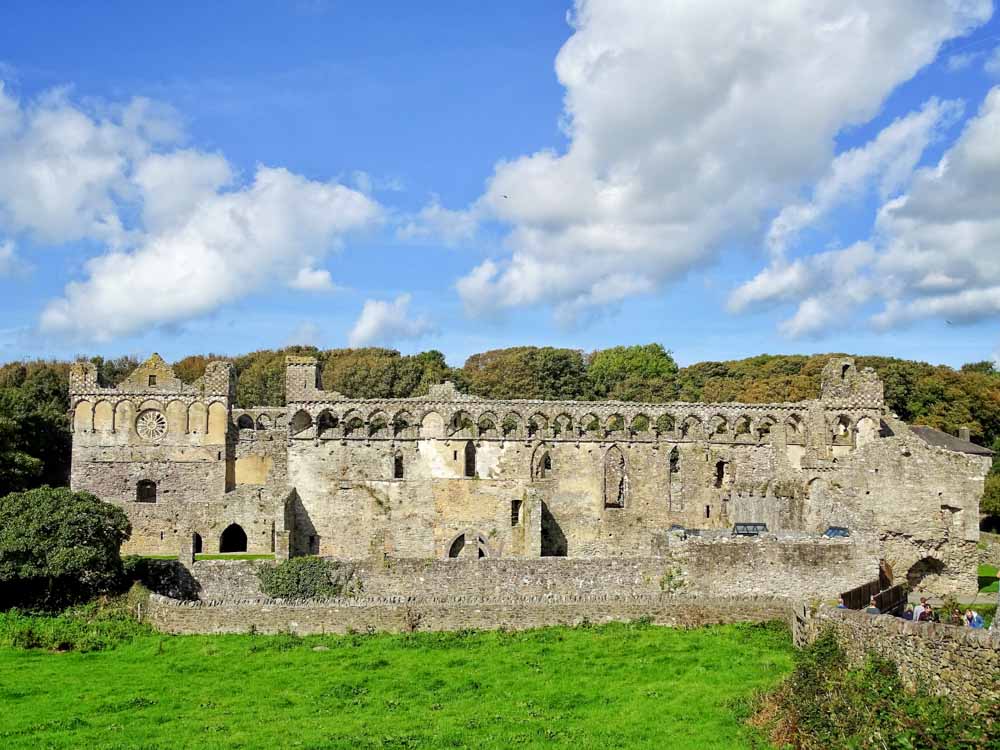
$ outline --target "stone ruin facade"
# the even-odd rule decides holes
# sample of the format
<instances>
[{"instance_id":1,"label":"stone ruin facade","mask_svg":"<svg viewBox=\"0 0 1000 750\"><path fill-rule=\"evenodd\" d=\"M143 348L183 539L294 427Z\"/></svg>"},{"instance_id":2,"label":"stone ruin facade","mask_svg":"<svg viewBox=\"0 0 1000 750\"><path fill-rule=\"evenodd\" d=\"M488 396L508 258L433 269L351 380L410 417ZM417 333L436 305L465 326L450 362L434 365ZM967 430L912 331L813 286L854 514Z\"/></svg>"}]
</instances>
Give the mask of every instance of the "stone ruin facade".
<instances>
[{"instance_id":1,"label":"stone ruin facade","mask_svg":"<svg viewBox=\"0 0 1000 750\"><path fill-rule=\"evenodd\" d=\"M134 528L124 552L167 555L192 544L195 552L275 553L276 558L315 554L353 561L478 559L703 557L690 546L731 540L735 524L766 524L766 554L752 555L757 577L788 563L788 548L808 559L809 539L821 545L830 526L847 530L848 538L833 540L875 577L881 560L897 575L936 592L974 591L979 502L990 463L990 452L961 439L937 446L886 411L881 383L872 369L859 371L851 358L832 359L823 371L820 399L794 403L742 404L587 402L483 399L459 393L450 383L433 386L425 397L381 400L354 399L320 388L315 359L288 357L285 408L236 408L229 362L215 361L196 384L184 384L156 354L116 388L100 387L92 364L75 363L70 381L73 428L72 485L125 508ZM817 580L831 572L816 566Z\"/></svg>"}]
</instances>

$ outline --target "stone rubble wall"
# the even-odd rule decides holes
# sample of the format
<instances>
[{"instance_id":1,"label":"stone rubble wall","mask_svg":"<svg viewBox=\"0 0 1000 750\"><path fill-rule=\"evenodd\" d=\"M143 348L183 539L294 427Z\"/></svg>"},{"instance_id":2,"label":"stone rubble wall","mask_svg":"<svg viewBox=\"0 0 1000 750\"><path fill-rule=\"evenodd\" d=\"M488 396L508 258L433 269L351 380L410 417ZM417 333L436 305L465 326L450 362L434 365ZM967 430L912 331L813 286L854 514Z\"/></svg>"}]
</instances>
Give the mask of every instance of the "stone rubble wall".
<instances>
[{"instance_id":1,"label":"stone rubble wall","mask_svg":"<svg viewBox=\"0 0 1000 750\"><path fill-rule=\"evenodd\" d=\"M593 559L543 558L530 560L505 558L428 560L384 558L373 561L345 561L365 594L384 596L468 596L488 599L511 595L530 596L657 595L664 592L690 595L735 597L775 596L787 599L834 599L841 592L877 575L877 558L860 550L849 540L813 540L798 542L727 537L721 540L676 542L668 547L665 555L658 557ZM261 596L255 566L275 564L269 561L199 561L190 566L190 574L197 582L197 597L203 600L246 599Z\"/></svg>"},{"instance_id":2,"label":"stone rubble wall","mask_svg":"<svg viewBox=\"0 0 1000 750\"><path fill-rule=\"evenodd\" d=\"M162 632L181 634L242 633L253 632L269 634L290 632L299 635L379 631L384 632L444 631L467 629L500 629L519 630L544 626L633 621L645 618L658 625L678 627L698 627L713 624L783 620L789 616L788 602L773 598L723 599L675 597L668 595L510 597L486 600L474 597L410 597L344 598L313 602L291 602L261 599L232 602L182 602L153 594L146 607L144 619Z\"/></svg>"},{"instance_id":3,"label":"stone rubble wall","mask_svg":"<svg viewBox=\"0 0 1000 750\"><path fill-rule=\"evenodd\" d=\"M853 665L860 665L870 652L892 661L897 665L904 685L911 689L921 686L932 694L942 696L968 710L978 710L984 703L1000 701L1000 633L942 624L906 621L890 615L870 615L860 611L837 609L823 606L812 616L800 621L802 632L796 633L796 643L813 641L827 628L832 628L838 641Z\"/></svg>"}]
</instances>

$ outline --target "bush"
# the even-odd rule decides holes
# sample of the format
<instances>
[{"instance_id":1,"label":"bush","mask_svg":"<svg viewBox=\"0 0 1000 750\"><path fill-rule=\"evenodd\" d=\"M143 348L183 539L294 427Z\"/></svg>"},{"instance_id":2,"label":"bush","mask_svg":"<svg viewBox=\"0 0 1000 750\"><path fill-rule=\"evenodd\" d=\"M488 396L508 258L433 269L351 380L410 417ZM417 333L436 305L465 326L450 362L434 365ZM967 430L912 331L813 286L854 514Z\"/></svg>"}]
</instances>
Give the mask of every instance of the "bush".
<instances>
[{"instance_id":1,"label":"bush","mask_svg":"<svg viewBox=\"0 0 1000 750\"><path fill-rule=\"evenodd\" d=\"M54 609L89 599L95 595L113 590L119 584L122 574L120 547L131 533L130 523L122 509L103 502L89 493L45 486L34 490L10 494L0 499L0 600L7 606Z\"/></svg>"},{"instance_id":2,"label":"bush","mask_svg":"<svg viewBox=\"0 0 1000 750\"><path fill-rule=\"evenodd\" d=\"M272 598L297 599L308 599L327 598L345 595L350 596L360 591L360 584L354 577L353 567L319 557L300 557L285 561L275 566L260 566L257 570L263 592Z\"/></svg>"},{"instance_id":3,"label":"bush","mask_svg":"<svg viewBox=\"0 0 1000 750\"><path fill-rule=\"evenodd\" d=\"M31 615L16 609L0 614L0 648L39 649L62 651L95 651L108 649L130 641L136 636L149 633L150 629L134 619L133 614L136 604L148 596L148 591L137 585L126 595L72 607L57 615Z\"/></svg>"},{"instance_id":4,"label":"bush","mask_svg":"<svg viewBox=\"0 0 1000 750\"><path fill-rule=\"evenodd\" d=\"M828 630L797 655L795 671L777 690L758 703L756 716L750 722L766 729L777 746L790 746L807 750L845 747L858 748L921 748L927 750L954 748L991 748L1000 740L1000 706L988 706L979 714L958 711L944 699L919 691L913 694L905 690L894 663L871 654L861 668L851 669L832 632Z\"/></svg>"}]
</instances>

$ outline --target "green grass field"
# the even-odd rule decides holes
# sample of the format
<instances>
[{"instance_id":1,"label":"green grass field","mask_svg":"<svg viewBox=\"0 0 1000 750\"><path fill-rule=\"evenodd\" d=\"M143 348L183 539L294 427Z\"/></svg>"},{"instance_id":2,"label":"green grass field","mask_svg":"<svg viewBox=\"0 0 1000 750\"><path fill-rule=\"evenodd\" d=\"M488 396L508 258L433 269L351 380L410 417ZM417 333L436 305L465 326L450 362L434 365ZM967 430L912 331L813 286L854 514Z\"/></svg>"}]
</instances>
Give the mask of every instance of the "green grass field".
<instances>
[{"instance_id":1,"label":"green grass field","mask_svg":"<svg viewBox=\"0 0 1000 750\"><path fill-rule=\"evenodd\" d=\"M1000 580L996 578L998 570L996 566L988 565L984 564L979 566L978 571L979 584L981 593L997 593Z\"/></svg>"},{"instance_id":2,"label":"green grass field","mask_svg":"<svg viewBox=\"0 0 1000 750\"><path fill-rule=\"evenodd\" d=\"M754 690L771 687L792 670L793 651L787 630L779 626L722 626L686 631L637 624L581 628L552 628L516 633L495 632L295 638L291 636L142 636L108 651L58 653L0 648L0 748L348 748L356 750L371 748L738 748L754 746L739 717Z\"/></svg>"}]
</instances>

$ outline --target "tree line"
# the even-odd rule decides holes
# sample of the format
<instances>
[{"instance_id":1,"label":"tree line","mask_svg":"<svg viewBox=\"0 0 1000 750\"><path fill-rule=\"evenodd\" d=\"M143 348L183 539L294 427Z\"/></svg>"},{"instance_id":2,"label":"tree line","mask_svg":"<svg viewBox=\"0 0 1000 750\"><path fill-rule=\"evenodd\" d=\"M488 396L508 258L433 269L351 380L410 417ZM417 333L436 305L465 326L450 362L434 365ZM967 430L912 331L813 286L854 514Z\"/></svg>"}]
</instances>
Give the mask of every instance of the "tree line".
<instances>
[{"instance_id":1,"label":"tree line","mask_svg":"<svg viewBox=\"0 0 1000 750\"><path fill-rule=\"evenodd\" d=\"M819 396L821 370L832 355L762 355L745 359L699 363L679 368L670 351L658 344L613 347L588 353L572 349L528 346L494 350L471 355L461 367L449 367L442 353L433 350L407 356L386 348L324 350L301 346L259 351L235 357L192 355L172 364L177 377L190 383L201 377L209 360L223 358L232 360L236 383L236 403L239 407L284 405L284 357L304 354L318 359L323 387L353 398L397 398L425 395L431 385L451 379L460 391L490 399L520 398L662 402L670 401L759 403L805 400ZM0 495L46 484L60 486L68 482L70 437L68 382L70 362L37 360L0 365ZM970 363L957 368L889 357L856 356L858 367L873 367L884 383L887 407L904 421L931 426L951 433L968 426L974 441L1000 452L1000 373L990 361ZM94 357L99 383L107 387L119 384L140 362L132 357L109 359ZM983 509L1000 514L1000 460L989 479Z\"/></svg>"}]
</instances>

